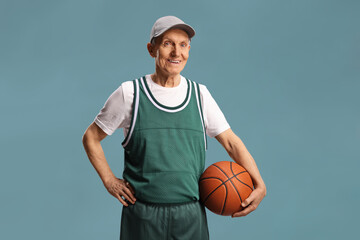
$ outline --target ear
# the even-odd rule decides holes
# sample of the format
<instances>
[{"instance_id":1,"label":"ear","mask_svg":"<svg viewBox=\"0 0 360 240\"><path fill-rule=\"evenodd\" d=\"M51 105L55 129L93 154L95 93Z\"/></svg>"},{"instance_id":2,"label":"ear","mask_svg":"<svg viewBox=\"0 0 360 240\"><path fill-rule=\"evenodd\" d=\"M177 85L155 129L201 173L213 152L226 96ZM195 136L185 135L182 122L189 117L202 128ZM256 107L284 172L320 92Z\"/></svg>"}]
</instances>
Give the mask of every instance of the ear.
<instances>
[{"instance_id":1,"label":"ear","mask_svg":"<svg viewBox=\"0 0 360 240\"><path fill-rule=\"evenodd\" d=\"M156 53L154 47L151 43L147 43L147 48L149 53L151 57L155 58L156 57Z\"/></svg>"}]
</instances>

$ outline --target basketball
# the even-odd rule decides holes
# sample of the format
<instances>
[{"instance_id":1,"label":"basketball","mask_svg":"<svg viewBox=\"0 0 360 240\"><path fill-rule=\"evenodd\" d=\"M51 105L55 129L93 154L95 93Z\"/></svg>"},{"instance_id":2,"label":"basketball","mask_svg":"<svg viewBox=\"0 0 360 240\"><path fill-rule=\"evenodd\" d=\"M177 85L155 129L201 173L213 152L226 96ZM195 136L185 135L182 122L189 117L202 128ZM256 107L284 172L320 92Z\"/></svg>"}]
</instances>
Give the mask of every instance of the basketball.
<instances>
[{"instance_id":1,"label":"basketball","mask_svg":"<svg viewBox=\"0 0 360 240\"><path fill-rule=\"evenodd\" d=\"M209 210L216 214L228 216L243 209L241 203L250 195L253 190L253 184L249 173L241 166L235 162L227 161L221 161L211 165L204 171L199 180L200 200Z\"/></svg>"}]
</instances>

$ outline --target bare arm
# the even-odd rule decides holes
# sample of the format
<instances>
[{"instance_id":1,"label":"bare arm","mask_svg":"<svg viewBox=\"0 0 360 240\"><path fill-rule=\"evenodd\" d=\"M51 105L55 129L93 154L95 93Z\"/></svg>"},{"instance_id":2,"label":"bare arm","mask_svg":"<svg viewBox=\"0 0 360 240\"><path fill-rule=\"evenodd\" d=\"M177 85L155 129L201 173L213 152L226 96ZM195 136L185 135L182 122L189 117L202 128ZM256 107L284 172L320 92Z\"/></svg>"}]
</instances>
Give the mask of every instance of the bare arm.
<instances>
[{"instance_id":1,"label":"bare arm","mask_svg":"<svg viewBox=\"0 0 360 240\"><path fill-rule=\"evenodd\" d=\"M255 189L247 199L242 203L242 207L246 207L241 211L233 214L232 216L235 217L245 216L256 209L266 194L266 187L254 160L239 137L230 129L229 129L215 137L221 144L225 149L233 160L245 168L249 173L252 178L254 185Z\"/></svg>"},{"instance_id":2,"label":"bare arm","mask_svg":"<svg viewBox=\"0 0 360 240\"><path fill-rule=\"evenodd\" d=\"M87 129L84 134L82 140L84 148L91 163L97 172L103 182L104 186L106 187L110 194L117 198L125 206L129 205L122 199L125 198L133 204L136 200L134 196L134 192L130 185L125 181L121 179L116 178L109 166L105 157L103 149L100 142L108 135L93 122Z\"/></svg>"}]
</instances>

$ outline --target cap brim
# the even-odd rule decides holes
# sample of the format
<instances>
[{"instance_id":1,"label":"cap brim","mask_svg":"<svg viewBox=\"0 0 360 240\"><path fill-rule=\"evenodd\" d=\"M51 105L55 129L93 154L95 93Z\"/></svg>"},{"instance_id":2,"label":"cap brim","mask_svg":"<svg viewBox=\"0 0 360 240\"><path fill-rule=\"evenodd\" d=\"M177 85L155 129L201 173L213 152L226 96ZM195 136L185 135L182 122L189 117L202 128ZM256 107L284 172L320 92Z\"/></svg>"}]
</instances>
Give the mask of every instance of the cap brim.
<instances>
[{"instance_id":1,"label":"cap brim","mask_svg":"<svg viewBox=\"0 0 360 240\"><path fill-rule=\"evenodd\" d=\"M176 25L175 25L171 27L168 29L166 30L173 29L179 29L183 30L188 33L189 38L191 38L195 36L195 31L190 25L184 24L178 24Z\"/></svg>"},{"instance_id":2,"label":"cap brim","mask_svg":"<svg viewBox=\"0 0 360 240\"><path fill-rule=\"evenodd\" d=\"M180 29L186 32L188 35L190 39L195 36L195 31L190 25L184 24L178 24L174 25L166 29L165 29L160 33L155 36L153 36L153 38L157 37L161 35L165 32L171 29Z\"/></svg>"}]
</instances>

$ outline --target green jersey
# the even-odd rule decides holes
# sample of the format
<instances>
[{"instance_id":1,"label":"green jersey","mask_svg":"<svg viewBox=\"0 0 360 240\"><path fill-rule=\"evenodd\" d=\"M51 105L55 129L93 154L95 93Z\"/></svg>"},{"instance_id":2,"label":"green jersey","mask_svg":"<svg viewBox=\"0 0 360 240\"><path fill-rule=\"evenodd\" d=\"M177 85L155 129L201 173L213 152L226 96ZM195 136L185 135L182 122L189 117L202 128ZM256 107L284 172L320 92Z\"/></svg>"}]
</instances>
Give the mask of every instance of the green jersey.
<instances>
[{"instance_id":1,"label":"green jersey","mask_svg":"<svg viewBox=\"0 0 360 240\"><path fill-rule=\"evenodd\" d=\"M145 77L133 81L134 87L134 96L132 118L131 124L127 135L122 144L124 148L125 156L123 177L132 185L135 190L135 195L138 199L146 202L159 203L174 203L187 202L199 199L198 180L204 169L206 142L206 137L203 118L198 84L187 79L187 94L184 101L179 105L175 107L169 107L162 104L157 101L152 94L147 84Z\"/></svg>"}]
</instances>

